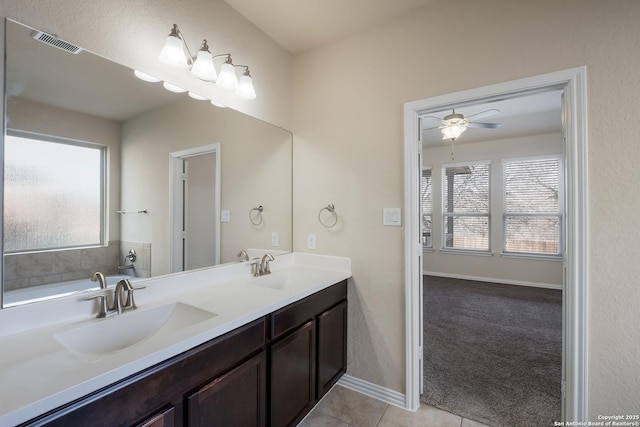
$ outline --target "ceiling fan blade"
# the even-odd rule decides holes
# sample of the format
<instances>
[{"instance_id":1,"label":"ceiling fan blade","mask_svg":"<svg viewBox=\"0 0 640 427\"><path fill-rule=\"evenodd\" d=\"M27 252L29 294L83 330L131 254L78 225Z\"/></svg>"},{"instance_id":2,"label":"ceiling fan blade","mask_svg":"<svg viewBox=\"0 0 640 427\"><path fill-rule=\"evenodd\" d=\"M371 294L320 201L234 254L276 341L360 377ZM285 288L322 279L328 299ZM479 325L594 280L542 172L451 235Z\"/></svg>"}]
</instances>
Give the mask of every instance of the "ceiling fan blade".
<instances>
[{"instance_id":1,"label":"ceiling fan blade","mask_svg":"<svg viewBox=\"0 0 640 427\"><path fill-rule=\"evenodd\" d=\"M430 130L439 128L442 126L432 126L434 127L422 128L422 131Z\"/></svg>"},{"instance_id":2,"label":"ceiling fan blade","mask_svg":"<svg viewBox=\"0 0 640 427\"><path fill-rule=\"evenodd\" d=\"M501 123L482 123L472 122L468 124L468 127L480 128L484 128L495 129L501 127Z\"/></svg>"},{"instance_id":3,"label":"ceiling fan blade","mask_svg":"<svg viewBox=\"0 0 640 427\"><path fill-rule=\"evenodd\" d=\"M467 119L471 121L473 120L477 120L492 116L500 113L500 111L496 109L489 109L466 117Z\"/></svg>"}]
</instances>

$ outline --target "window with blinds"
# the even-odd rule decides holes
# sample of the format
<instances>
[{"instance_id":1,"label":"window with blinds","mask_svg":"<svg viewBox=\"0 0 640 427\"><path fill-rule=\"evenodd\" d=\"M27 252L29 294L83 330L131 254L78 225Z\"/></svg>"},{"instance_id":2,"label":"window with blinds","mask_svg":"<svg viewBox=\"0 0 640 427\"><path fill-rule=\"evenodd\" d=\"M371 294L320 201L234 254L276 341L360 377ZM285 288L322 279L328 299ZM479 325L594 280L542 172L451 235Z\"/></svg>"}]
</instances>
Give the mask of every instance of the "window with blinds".
<instances>
[{"instance_id":1,"label":"window with blinds","mask_svg":"<svg viewBox=\"0 0 640 427\"><path fill-rule=\"evenodd\" d=\"M490 162L463 164L443 165L443 248L454 250L481 251L488 252L490 247Z\"/></svg>"},{"instance_id":2,"label":"window with blinds","mask_svg":"<svg viewBox=\"0 0 640 427\"><path fill-rule=\"evenodd\" d=\"M422 170L420 192L421 190L422 212L422 242L423 248L429 249L433 249L432 232L433 206L432 177L432 168L426 168Z\"/></svg>"},{"instance_id":3,"label":"window with blinds","mask_svg":"<svg viewBox=\"0 0 640 427\"><path fill-rule=\"evenodd\" d=\"M562 202L561 198L562 180L562 167L560 157L552 158L538 158L514 160L504 160L503 165L504 212L504 252L514 254L532 254L554 256L560 256L562 249L561 234L562 224Z\"/></svg>"}]
</instances>

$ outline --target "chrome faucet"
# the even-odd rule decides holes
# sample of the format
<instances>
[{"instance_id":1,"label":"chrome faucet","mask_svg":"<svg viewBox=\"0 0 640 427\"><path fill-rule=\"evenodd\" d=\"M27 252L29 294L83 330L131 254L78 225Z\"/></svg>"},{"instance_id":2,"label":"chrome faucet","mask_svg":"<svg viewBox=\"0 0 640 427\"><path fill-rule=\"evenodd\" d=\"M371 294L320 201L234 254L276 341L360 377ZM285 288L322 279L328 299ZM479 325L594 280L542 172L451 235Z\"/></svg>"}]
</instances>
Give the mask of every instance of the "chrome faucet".
<instances>
[{"instance_id":1,"label":"chrome faucet","mask_svg":"<svg viewBox=\"0 0 640 427\"><path fill-rule=\"evenodd\" d=\"M270 274L271 274L269 263L270 261L274 261L274 257L269 253L267 253L262 257L260 265L261 275Z\"/></svg>"},{"instance_id":2,"label":"chrome faucet","mask_svg":"<svg viewBox=\"0 0 640 427\"><path fill-rule=\"evenodd\" d=\"M134 291L140 289L144 289L144 286L138 287L133 287L128 279L123 279L117 282L113 295L113 302L110 307L108 303L108 291L105 286L103 293L90 297L85 298L85 300L90 300L97 299L99 305L98 318L103 318L122 313L124 310L133 310L137 309L134 299ZM95 281L100 279L101 276L103 281L104 279L103 273L97 273L91 278ZM95 280L92 278L97 277Z\"/></svg>"},{"instance_id":3,"label":"chrome faucet","mask_svg":"<svg viewBox=\"0 0 640 427\"><path fill-rule=\"evenodd\" d=\"M107 289L107 285L105 277L103 273L99 272L95 272L90 279L91 281L95 282L99 282L100 289L102 290L106 290Z\"/></svg>"},{"instance_id":4,"label":"chrome faucet","mask_svg":"<svg viewBox=\"0 0 640 427\"><path fill-rule=\"evenodd\" d=\"M258 258L254 258L254 262L251 265L252 269L251 272L254 277L257 277L268 274L271 274L269 263L270 261L274 261L274 258L269 252L262 257L262 259Z\"/></svg>"},{"instance_id":5,"label":"chrome faucet","mask_svg":"<svg viewBox=\"0 0 640 427\"><path fill-rule=\"evenodd\" d=\"M249 256L247 252L243 249L236 256L241 258L241 261L249 261Z\"/></svg>"}]
</instances>

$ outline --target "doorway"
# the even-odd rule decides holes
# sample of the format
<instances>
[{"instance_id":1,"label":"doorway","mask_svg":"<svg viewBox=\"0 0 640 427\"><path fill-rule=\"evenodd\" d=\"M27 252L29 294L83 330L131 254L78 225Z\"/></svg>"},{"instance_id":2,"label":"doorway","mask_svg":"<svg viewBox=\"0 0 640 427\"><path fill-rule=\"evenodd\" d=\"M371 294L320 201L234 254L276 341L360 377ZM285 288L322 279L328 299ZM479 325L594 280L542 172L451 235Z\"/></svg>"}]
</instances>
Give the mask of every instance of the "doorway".
<instances>
[{"instance_id":1,"label":"doorway","mask_svg":"<svg viewBox=\"0 0 640 427\"><path fill-rule=\"evenodd\" d=\"M171 202L172 206L171 225L171 272L177 272L212 266L220 263L220 220L219 216L220 194L220 143L207 146L171 153Z\"/></svg>"},{"instance_id":2,"label":"doorway","mask_svg":"<svg viewBox=\"0 0 640 427\"><path fill-rule=\"evenodd\" d=\"M587 213L586 114L586 69L582 67L436 97L405 104L405 253L406 309L406 407L411 410L417 410L422 389L423 345L422 328L423 320L422 303L423 299L422 278L423 261L422 256L422 242L423 234L420 211L421 144L420 116L433 111L440 111L460 105L479 104L546 90L561 90L563 94L563 157L566 169L566 195L565 208L567 225L563 232L566 252L563 261L563 318L562 371L563 420L586 420L587 414L586 396L587 278Z\"/></svg>"}]
</instances>

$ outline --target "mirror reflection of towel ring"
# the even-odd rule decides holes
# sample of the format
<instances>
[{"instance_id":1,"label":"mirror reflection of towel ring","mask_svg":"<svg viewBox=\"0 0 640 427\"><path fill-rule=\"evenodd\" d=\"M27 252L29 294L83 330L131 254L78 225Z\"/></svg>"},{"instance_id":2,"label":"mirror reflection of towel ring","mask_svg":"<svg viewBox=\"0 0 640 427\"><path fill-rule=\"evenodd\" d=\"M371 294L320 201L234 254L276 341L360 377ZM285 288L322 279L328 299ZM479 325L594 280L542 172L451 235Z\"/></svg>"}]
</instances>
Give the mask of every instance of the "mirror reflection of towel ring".
<instances>
[{"instance_id":1,"label":"mirror reflection of towel ring","mask_svg":"<svg viewBox=\"0 0 640 427\"><path fill-rule=\"evenodd\" d=\"M318 217L319 221L324 227L329 228L333 227L336 225L338 221L338 217L333 204L328 204L327 206L322 208L319 212ZM326 211L325 210L332 214L333 218L332 221L324 221L322 217L323 211Z\"/></svg>"},{"instance_id":2,"label":"mirror reflection of towel ring","mask_svg":"<svg viewBox=\"0 0 640 427\"><path fill-rule=\"evenodd\" d=\"M259 206L251 209L249 213L249 217L250 221L253 225L257 226L261 224L263 220L262 214L263 210L264 209L262 205Z\"/></svg>"}]
</instances>

